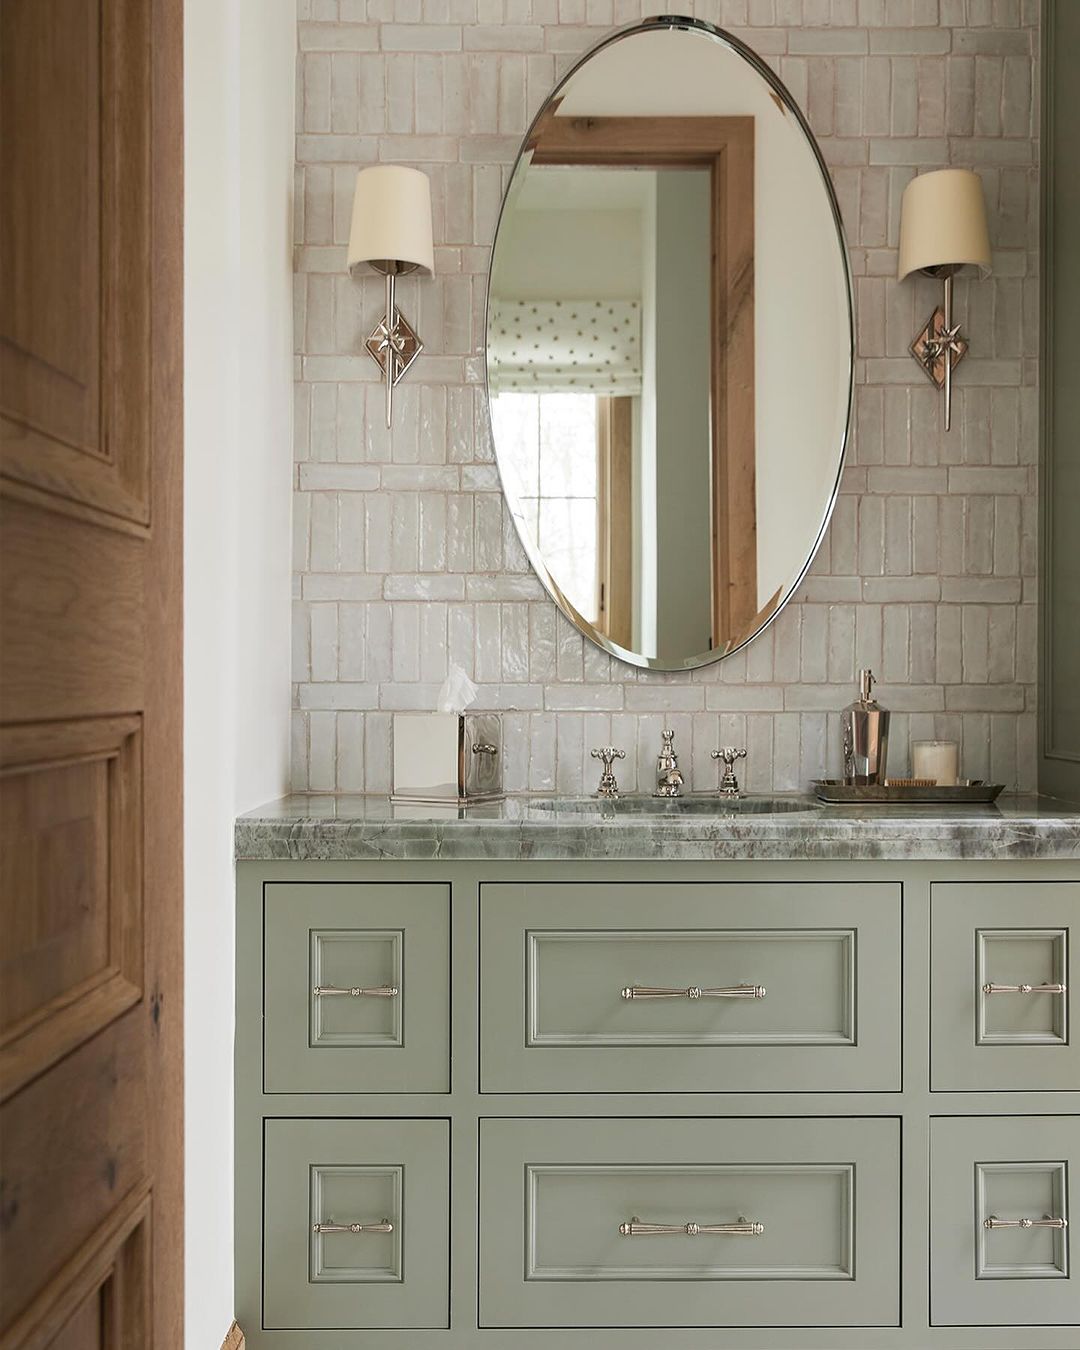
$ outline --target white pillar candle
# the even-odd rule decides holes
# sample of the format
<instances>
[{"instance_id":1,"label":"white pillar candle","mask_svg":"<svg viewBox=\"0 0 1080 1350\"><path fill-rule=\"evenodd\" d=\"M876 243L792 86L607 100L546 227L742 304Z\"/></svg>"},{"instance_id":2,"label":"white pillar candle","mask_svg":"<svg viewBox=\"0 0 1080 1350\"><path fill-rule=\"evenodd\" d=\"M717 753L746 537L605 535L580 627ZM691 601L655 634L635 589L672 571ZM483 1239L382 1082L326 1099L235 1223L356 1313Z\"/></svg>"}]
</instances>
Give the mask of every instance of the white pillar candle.
<instances>
[{"instance_id":1,"label":"white pillar candle","mask_svg":"<svg viewBox=\"0 0 1080 1350\"><path fill-rule=\"evenodd\" d=\"M912 776L917 779L926 779L934 781L938 786L952 786L958 783L958 744L954 741L925 740L912 742Z\"/></svg>"}]
</instances>

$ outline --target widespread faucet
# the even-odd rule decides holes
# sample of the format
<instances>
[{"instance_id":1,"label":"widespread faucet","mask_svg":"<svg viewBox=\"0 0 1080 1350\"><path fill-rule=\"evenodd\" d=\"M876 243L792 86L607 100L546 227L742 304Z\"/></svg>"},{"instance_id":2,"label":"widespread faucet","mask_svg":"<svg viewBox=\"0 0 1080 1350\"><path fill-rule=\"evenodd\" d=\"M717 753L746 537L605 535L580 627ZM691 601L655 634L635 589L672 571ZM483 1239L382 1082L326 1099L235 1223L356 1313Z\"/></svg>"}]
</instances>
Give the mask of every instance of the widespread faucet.
<instances>
[{"instance_id":1,"label":"widespread faucet","mask_svg":"<svg viewBox=\"0 0 1080 1350\"><path fill-rule=\"evenodd\" d=\"M712 758L722 762L725 767L720 782L718 791L720 796L731 799L740 798L742 794L734 769L734 765L737 760L747 758L746 750L728 746L712 752Z\"/></svg>"},{"instance_id":2,"label":"widespread faucet","mask_svg":"<svg viewBox=\"0 0 1080 1350\"><path fill-rule=\"evenodd\" d=\"M591 757L600 760L602 764L602 770L596 794L599 798L614 799L619 798L620 793L613 767L615 760L625 759L625 751L614 747L601 747L591 750Z\"/></svg>"},{"instance_id":3,"label":"widespread faucet","mask_svg":"<svg viewBox=\"0 0 1080 1350\"><path fill-rule=\"evenodd\" d=\"M663 747L657 759L657 781L654 796L660 798L676 798L681 796L684 782L683 775L678 766L678 761L673 746L675 731L663 730L662 735Z\"/></svg>"}]
</instances>

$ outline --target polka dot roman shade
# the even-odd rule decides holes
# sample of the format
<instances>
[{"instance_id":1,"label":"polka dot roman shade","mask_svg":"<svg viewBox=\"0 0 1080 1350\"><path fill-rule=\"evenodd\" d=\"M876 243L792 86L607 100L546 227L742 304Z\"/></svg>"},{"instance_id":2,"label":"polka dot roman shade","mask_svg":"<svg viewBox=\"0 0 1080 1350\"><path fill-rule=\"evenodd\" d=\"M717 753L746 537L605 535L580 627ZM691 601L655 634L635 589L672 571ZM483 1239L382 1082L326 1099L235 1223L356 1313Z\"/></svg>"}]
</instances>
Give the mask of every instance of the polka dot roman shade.
<instances>
[{"instance_id":1,"label":"polka dot roman shade","mask_svg":"<svg viewBox=\"0 0 1080 1350\"><path fill-rule=\"evenodd\" d=\"M639 300L533 300L519 301L493 300L490 329L489 369L492 392L520 391L579 392L629 396L641 393L641 306Z\"/></svg>"}]
</instances>

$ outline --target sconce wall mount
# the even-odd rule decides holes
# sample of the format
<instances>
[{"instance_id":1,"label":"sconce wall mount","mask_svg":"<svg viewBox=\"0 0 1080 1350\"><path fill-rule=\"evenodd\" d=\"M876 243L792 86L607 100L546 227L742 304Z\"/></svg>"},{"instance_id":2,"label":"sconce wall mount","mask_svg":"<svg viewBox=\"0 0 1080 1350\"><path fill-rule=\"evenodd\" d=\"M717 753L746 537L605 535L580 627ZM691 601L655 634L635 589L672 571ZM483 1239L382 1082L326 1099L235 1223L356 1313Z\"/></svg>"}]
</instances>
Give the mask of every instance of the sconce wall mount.
<instances>
[{"instance_id":1,"label":"sconce wall mount","mask_svg":"<svg viewBox=\"0 0 1080 1350\"><path fill-rule=\"evenodd\" d=\"M423 351L423 343L396 305L396 283L399 276L422 270L433 274L433 251L429 179L420 170L382 164L361 170L357 175L347 265L353 276L364 263L385 277L385 314L366 339L365 347L381 371L385 384L386 426L392 426L393 390Z\"/></svg>"},{"instance_id":2,"label":"sconce wall mount","mask_svg":"<svg viewBox=\"0 0 1080 1350\"><path fill-rule=\"evenodd\" d=\"M916 176L905 188L901 205L898 281L915 271L943 281L943 305L936 308L910 346L910 352L929 379L944 393L944 429L951 428L952 373L968 351L968 344L953 316L953 278L965 264L977 265L985 276L990 268L990 249L981 181L972 170L946 169Z\"/></svg>"}]
</instances>

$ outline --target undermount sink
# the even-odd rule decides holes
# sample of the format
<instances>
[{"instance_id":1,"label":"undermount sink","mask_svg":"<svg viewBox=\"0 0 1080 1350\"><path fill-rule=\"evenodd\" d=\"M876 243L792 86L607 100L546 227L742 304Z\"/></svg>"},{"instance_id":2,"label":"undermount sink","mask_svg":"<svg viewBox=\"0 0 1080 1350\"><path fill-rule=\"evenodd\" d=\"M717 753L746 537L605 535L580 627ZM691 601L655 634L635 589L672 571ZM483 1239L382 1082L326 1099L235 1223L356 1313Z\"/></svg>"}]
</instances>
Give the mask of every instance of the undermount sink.
<instances>
[{"instance_id":1,"label":"undermount sink","mask_svg":"<svg viewBox=\"0 0 1080 1350\"><path fill-rule=\"evenodd\" d=\"M690 796L678 798L660 798L644 795L629 795L616 798L574 797L534 799L530 805L541 810L571 814L664 816L683 817L781 814L814 812L822 809L819 804L805 798L758 796L727 798L716 796Z\"/></svg>"}]
</instances>

